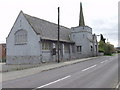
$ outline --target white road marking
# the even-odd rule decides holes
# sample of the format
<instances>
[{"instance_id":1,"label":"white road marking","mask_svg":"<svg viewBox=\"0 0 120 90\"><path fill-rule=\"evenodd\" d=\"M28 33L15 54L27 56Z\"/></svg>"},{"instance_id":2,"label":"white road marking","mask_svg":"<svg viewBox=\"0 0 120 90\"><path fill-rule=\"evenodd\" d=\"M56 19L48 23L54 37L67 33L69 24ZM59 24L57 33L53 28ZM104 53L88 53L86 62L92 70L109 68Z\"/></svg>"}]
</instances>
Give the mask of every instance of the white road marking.
<instances>
[{"instance_id":1,"label":"white road marking","mask_svg":"<svg viewBox=\"0 0 120 90\"><path fill-rule=\"evenodd\" d=\"M98 65L94 65L92 66L91 66L87 68L82 70L83 71L85 71L94 67Z\"/></svg>"},{"instance_id":2,"label":"white road marking","mask_svg":"<svg viewBox=\"0 0 120 90\"><path fill-rule=\"evenodd\" d=\"M103 63L104 63L108 61L109 60L105 60L105 61L100 62Z\"/></svg>"},{"instance_id":3,"label":"white road marking","mask_svg":"<svg viewBox=\"0 0 120 90\"><path fill-rule=\"evenodd\" d=\"M49 83L36 88L36 89L45 87L46 86L50 85L63 80L68 78L72 76L70 75L69 75L65 77L57 80ZM35 90L35 89L34 88L34 90Z\"/></svg>"}]
</instances>

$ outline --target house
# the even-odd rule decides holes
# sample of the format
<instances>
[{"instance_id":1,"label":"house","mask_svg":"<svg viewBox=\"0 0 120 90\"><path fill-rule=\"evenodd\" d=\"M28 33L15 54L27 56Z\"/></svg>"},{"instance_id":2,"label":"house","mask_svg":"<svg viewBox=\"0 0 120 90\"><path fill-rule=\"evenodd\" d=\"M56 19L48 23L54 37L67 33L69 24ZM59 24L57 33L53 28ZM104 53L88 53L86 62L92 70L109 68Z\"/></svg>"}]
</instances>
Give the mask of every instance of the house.
<instances>
[{"instance_id":1,"label":"house","mask_svg":"<svg viewBox=\"0 0 120 90\"><path fill-rule=\"evenodd\" d=\"M7 43L7 64L27 64L40 63L44 62L57 61L57 46L58 25L54 23L41 19L26 14L21 11L18 16L8 36L6 41ZM60 26L60 51L59 49L60 57L60 61L67 60L78 58L82 58L92 56L96 56L98 51L98 47L96 35L94 34L93 36L92 32L92 28L89 27L85 25L82 8L82 3L81 5L80 18L78 27L72 27L71 29L63 26Z\"/></svg>"},{"instance_id":2,"label":"house","mask_svg":"<svg viewBox=\"0 0 120 90\"><path fill-rule=\"evenodd\" d=\"M0 62L5 61L6 57L6 45L7 44L3 43L1 44L0 45Z\"/></svg>"}]
</instances>

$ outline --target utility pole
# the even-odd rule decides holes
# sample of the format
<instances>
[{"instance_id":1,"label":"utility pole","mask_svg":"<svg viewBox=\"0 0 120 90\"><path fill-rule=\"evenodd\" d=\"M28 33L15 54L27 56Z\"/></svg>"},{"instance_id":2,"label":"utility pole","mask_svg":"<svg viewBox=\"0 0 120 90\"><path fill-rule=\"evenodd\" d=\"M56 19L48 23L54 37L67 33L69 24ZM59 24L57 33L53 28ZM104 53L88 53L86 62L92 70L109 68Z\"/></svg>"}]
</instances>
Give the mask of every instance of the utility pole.
<instances>
[{"instance_id":1,"label":"utility pole","mask_svg":"<svg viewBox=\"0 0 120 90\"><path fill-rule=\"evenodd\" d=\"M59 16L60 11L58 6L58 43L57 41L58 47L58 64L60 62L59 57L59 48L60 44L59 40L60 32L60 27L59 23L60 19L59 21L60 17L59 18L60 14Z\"/></svg>"}]
</instances>

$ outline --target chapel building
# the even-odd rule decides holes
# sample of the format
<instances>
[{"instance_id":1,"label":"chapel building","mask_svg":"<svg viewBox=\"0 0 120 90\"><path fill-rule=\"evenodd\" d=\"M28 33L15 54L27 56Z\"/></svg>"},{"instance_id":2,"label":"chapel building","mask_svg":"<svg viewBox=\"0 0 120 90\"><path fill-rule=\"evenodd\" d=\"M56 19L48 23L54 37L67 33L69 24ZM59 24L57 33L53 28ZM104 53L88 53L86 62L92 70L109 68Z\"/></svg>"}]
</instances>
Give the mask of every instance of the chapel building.
<instances>
[{"instance_id":1,"label":"chapel building","mask_svg":"<svg viewBox=\"0 0 120 90\"><path fill-rule=\"evenodd\" d=\"M18 16L8 36L6 41L7 47L7 58L6 63L9 64L36 64L40 63L45 62L57 61L58 57L57 51L58 31L58 25L54 23L41 19L26 14L21 11ZM82 4L80 4L80 14L79 25L76 27L69 28L62 26L60 26L60 48L59 52L60 56L60 61L75 59L88 57L93 56L97 56L98 52L98 47L97 36L94 34L92 34L92 28L88 26L85 25L83 12L82 8Z\"/></svg>"}]
</instances>

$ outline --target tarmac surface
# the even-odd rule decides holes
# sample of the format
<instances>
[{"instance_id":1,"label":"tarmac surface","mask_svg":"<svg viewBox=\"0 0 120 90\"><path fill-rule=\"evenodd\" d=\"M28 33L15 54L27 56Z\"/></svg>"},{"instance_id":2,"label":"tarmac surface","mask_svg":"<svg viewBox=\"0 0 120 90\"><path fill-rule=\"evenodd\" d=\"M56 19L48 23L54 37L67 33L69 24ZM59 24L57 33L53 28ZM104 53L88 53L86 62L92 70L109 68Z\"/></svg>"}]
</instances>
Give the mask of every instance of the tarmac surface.
<instances>
[{"instance_id":1,"label":"tarmac surface","mask_svg":"<svg viewBox=\"0 0 120 90\"><path fill-rule=\"evenodd\" d=\"M73 60L57 63L58 62L53 62L41 64L35 65L36 64L30 65L7 65L4 63L0 63L0 83L11 80L13 80L26 77L32 75L45 71L53 70L54 69L63 67L68 66L74 64L75 64L86 61L96 59L98 59L102 57L107 57L105 56L100 56L96 57L92 57L80 59ZM1 83L0 85L2 86Z\"/></svg>"},{"instance_id":2,"label":"tarmac surface","mask_svg":"<svg viewBox=\"0 0 120 90\"><path fill-rule=\"evenodd\" d=\"M48 65L47 64L39 67L27 69L15 71L5 72L3 74L3 80L2 84L3 88L33 88L37 90L39 90L39 88L113 88L117 86L118 76L117 70L118 68L118 61L117 56L103 56L101 57L94 57L81 59L64 62L53 64L52 63ZM42 68L44 69L41 69Z\"/></svg>"}]
</instances>

